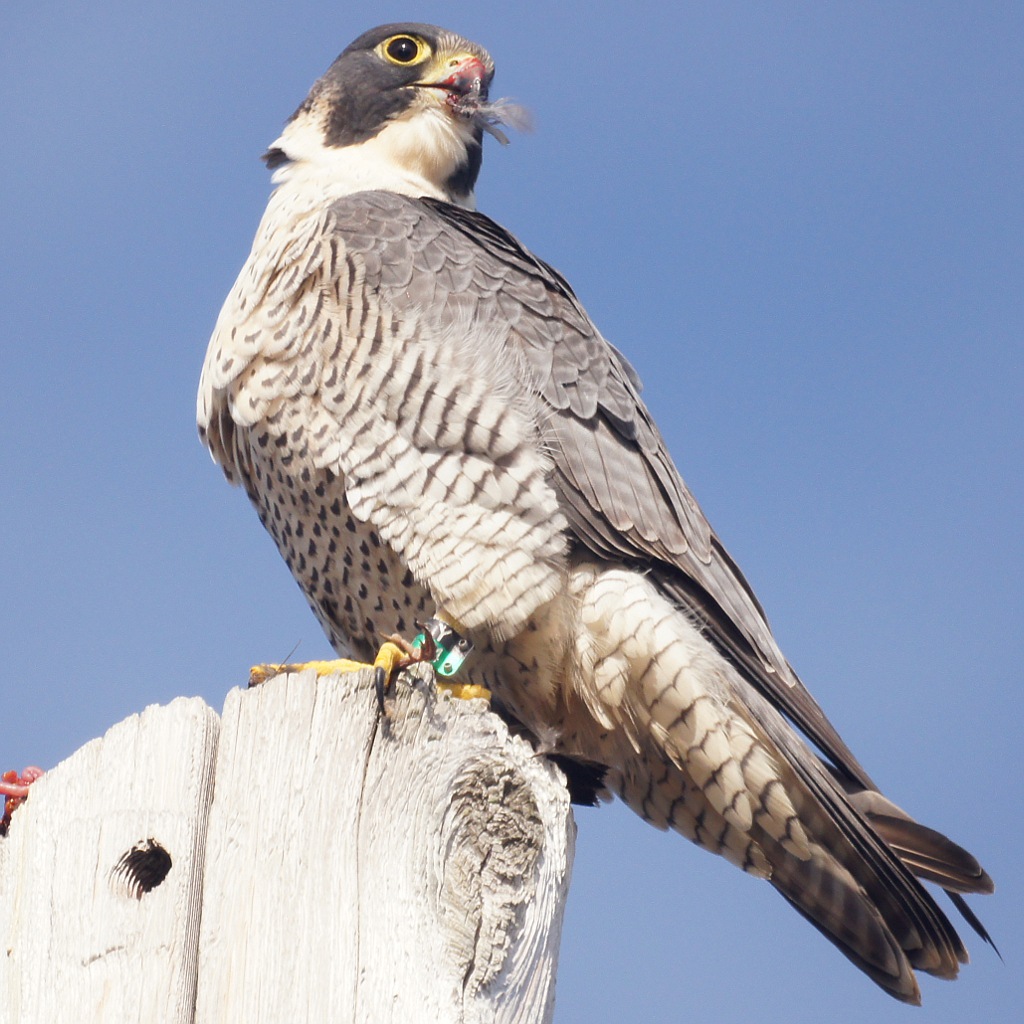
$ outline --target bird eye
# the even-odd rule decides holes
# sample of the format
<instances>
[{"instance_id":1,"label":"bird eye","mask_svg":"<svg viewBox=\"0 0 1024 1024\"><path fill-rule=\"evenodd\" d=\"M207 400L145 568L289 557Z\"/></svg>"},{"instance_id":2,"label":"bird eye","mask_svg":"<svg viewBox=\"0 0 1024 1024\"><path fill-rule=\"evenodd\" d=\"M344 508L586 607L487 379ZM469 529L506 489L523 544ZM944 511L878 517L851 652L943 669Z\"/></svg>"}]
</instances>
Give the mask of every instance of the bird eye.
<instances>
[{"instance_id":1,"label":"bird eye","mask_svg":"<svg viewBox=\"0 0 1024 1024\"><path fill-rule=\"evenodd\" d=\"M384 54L389 61L398 65L408 65L414 63L423 56L426 46L419 39L406 35L397 35L386 41L383 47Z\"/></svg>"}]
</instances>

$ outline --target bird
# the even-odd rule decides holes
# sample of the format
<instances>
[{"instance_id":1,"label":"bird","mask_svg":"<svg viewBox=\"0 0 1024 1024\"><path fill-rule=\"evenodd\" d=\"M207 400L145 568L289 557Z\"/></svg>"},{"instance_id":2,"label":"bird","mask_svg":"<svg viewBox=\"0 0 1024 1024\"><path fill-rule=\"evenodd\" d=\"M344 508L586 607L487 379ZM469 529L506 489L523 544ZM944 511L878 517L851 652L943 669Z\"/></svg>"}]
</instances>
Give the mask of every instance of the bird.
<instances>
[{"instance_id":1,"label":"bird","mask_svg":"<svg viewBox=\"0 0 1024 1024\"><path fill-rule=\"evenodd\" d=\"M513 103L489 99L495 64L484 48L436 25L401 23L372 28L349 45L321 76L263 156L275 186L246 261L217 318L202 369L196 408L200 437L229 481L244 488L339 656L374 661L383 636L419 636L420 647L455 656L449 668L579 779L591 798L602 787L659 829L670 829L767 882L875 983L898 1000L920 1002L917 971L952 979L969 956L955 927L920 880L941 886L981 938L991 941L962 894L992 892L994 883L973 856L884 797L780 651L758 599L689 492L641 395L641 381L627 359L601 335L565 278L475 206L484 140L521 119Z\"/></svg>"}]
</instances>

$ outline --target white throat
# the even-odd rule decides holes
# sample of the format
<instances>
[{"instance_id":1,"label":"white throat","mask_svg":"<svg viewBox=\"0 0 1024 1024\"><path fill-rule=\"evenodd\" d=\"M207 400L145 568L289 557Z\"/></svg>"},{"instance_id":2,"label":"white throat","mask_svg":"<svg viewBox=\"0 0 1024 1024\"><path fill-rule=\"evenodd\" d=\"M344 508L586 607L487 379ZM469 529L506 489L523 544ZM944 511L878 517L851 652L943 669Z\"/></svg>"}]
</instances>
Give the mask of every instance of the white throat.
<instances>
[{"instance_id":1,"label":"white throat","mask_svg":"<svg viewBox=\"0 0 1024 1024\"><path fill-rule=\"evenodd\" d=\"M341 147L327 147L323 141L322 117L311 111L301 114L288 124L272 147L284 153L290 161L277 169L272 180L276 185L318 188L326 196L336 197L362 191L376 190L389 191L414 197L428 196L475 210L475 196L454 196L445 184L465 161L468 146L474 143L470 124L453 117L440 102L413 107L406 116L394 120L372 138L362 143Z\"/></svg>"}]
</instances>

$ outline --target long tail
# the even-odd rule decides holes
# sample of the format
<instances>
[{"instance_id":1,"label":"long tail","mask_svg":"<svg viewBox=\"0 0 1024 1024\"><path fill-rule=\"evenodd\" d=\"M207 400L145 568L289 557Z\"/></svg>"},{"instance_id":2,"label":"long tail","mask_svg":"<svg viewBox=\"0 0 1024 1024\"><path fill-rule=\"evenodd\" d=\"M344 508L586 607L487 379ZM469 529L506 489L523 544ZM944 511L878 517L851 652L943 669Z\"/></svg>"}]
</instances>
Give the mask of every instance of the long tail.
<instances>
[{"instance_id":1,"label":"long tail","mask_svg":"<svg viewBox=\"0 0 1024 1024\"><path fill-rule=\"evenodd\" d=\"M783 896L863 971L895 998L914 1004L921 1002L915 970L951 980L969 955L949 919L917 879L931 881L943 887L974 930L991 944L992 940L963 899L963 893L991 893L994 883L971 854L938 832L920 824L876 791L840 781L834 772L817 761L818 771L800 771L801 780L810 790L800 809L801 822L815 841L812 857L804 862L766 845L766 852L772 864L771 882Z\"/></svg>"},{"instance_id":2,"label":"long tail","mask_svg":"<svg viewBox=\"0 0 1024 1024\"><path fill-rule=\"evenodd\" d=\"M988 932L963 898L962 894L992 894L995 884L973 855L941 833L917 822L901 808L876 791L864 789L847 782L844 787L852 803L867 819L875 830L910 870L919 878L941 886L962 916L976 933L1002 958L998 948Z\"/></svg>"}]
</instances>

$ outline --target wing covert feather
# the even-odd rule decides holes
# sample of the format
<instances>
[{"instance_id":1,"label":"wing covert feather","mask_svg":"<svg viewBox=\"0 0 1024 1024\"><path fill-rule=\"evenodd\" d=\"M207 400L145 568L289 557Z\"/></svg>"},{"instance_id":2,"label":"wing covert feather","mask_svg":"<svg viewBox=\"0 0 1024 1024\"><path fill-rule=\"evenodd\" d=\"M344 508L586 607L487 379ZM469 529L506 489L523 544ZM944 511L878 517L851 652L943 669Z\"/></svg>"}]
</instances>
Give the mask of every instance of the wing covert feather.
<instances>
[{"instance_id":1,"label":"wing covert feather","mask_svg":"<svg viewBox=\"0 0 1024 1024\"><path fill-rule=\"evenodd\" d=\"M605 559L654 570L663 589L696 618L708 635L767 699L808 735L841 770L864 785L874 785L780 652L755 595L712 529L673 464L663 440L640 397L640 382L633 368L598 332L564 278L487 217L430 199L411 200L385 193L364 193L335 203L334 212L348 245L363 253L385 293L421 308L441 322L469 314L483 324L498 319L508 327L506 344L517 348L527 384L546 404L545 440L554 463L553 482L577 545Z\"/></svg>"}]
</instances>

